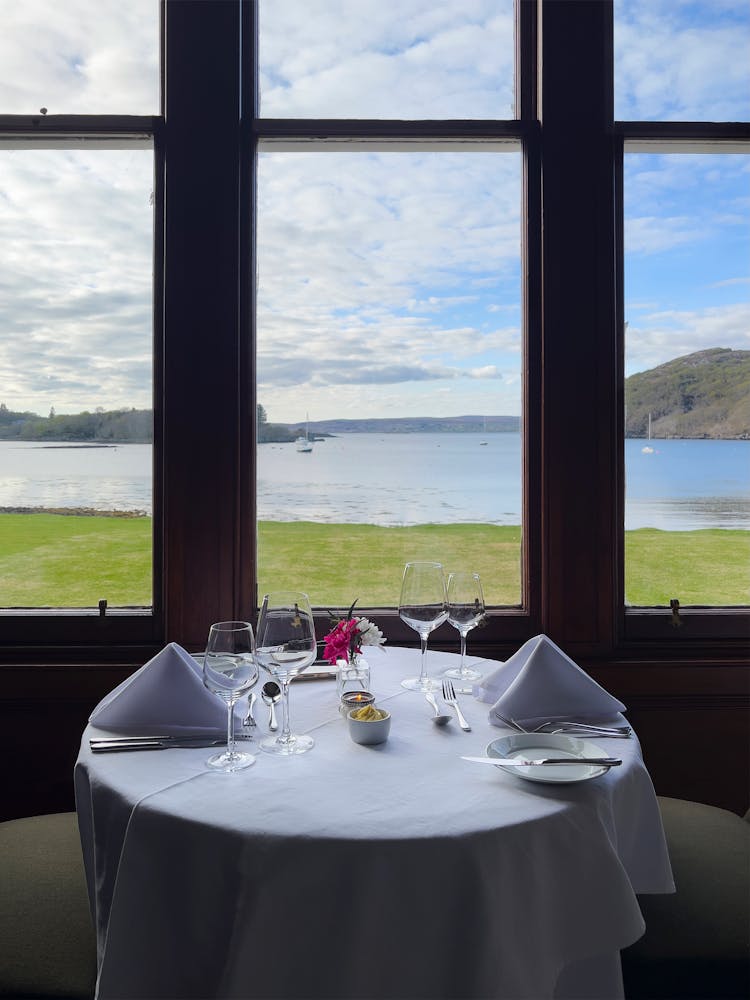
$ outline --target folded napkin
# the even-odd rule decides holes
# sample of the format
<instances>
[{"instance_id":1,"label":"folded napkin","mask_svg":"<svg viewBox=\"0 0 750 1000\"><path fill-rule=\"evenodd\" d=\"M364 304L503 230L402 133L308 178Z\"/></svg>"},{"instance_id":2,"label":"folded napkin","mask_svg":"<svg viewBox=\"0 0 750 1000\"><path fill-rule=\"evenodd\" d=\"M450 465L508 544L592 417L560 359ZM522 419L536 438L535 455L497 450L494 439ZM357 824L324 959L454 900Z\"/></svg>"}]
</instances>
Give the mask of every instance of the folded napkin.
<instances>
[{"instance_id":1,"label":"folded napkin","mask_svg":"<svg viewBox=\"0 0 750 1000\"><path fill-rule=\"evenodd\" d=\"M580 668L553 642L546 635L539 635L529 640L501 666L482 680L474 689L474 694L482 701L494 703L489 714L490 723L503 726L500 716L520 721L551 720L570 718L604 720L626 710L624 705L605 690Z\"/></svg>"},{"instance_id":2,"label":"folded napkin","mask_svg":"<svg viewBox=\"0 0 750 1000\"><path fill-rule=\"evenodd\" d=\"M227 716L226 704L203 685L201 665L177 643L170 643L149 661L107 695L95 708L89 718L91 724L104 729L123 733L160 734L191 732L226 732Z\"/></svg>"}]
</instances>

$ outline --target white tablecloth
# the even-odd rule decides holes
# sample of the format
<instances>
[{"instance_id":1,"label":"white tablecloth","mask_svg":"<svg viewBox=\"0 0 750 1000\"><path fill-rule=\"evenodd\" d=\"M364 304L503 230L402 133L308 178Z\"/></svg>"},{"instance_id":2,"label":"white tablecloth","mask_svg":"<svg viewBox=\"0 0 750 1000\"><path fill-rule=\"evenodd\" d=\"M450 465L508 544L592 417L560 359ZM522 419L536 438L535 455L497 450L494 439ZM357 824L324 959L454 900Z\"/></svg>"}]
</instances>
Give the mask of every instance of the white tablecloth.
<instances>
[{"instance_id":1,"label":"white tablecloth","mask_svg":"<svg viewBox=\"0 0 750 1000\"><path fill-rule=\"evenodd\" d=\"M461 754L482 755L488 742L505 732L488 724L488 707L465 694L460 700L473 732L434 727L423 696L400 689L399 680L418 671L418 651L394 648L369 652L373 691L393 715L390 741L376 748L353 744L338 709L333 681L295 682L291 690L292 729L312 733L317 745L308 754L280 759L259 752L256 766L230 775L205 770L206 749L91 755L85 733L75 772L77 807L98 944L100 998L457 998L622 997L618 950L635 941L645 930L635 894L674 891L656 797L636 739L602 741L608 752L624 757L624 764L595 779L571 785L529 783L515 775L461 760ZM458 657L429 652L431 673L454 666ZM260 703L255 713L265 731L266 711Z\"/></svg>"}]
</instances>

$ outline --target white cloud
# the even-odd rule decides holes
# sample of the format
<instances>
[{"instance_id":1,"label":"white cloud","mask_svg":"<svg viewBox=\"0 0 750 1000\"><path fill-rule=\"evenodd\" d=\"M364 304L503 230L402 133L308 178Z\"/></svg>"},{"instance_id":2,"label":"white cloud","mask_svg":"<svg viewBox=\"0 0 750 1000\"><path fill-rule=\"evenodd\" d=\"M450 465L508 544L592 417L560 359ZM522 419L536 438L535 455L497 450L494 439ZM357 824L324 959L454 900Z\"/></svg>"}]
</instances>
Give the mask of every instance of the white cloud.
<instances>
[{"instance_id":1,"label":"white cloud","mask_svg":"<svg viewBox=\"0 0 750 1000\"><path fill-rule=\"evenodd\" d=\"M750 118L750 61L747 56L750 43L750 11L745 0L717 0L701 5L681 0L615 0L615 118L622 120L736 121Z\"/></svg>"},{"instance_id":2,"label":"white cloud","mask_svg":"<svg viewBox=\"0 0 750 1000\"><path fill-rule=\"evenodd\" d=\"M697 311L679 310L660 311L638 317L637 321L629 322L626 337L626 375L646 370L678 357L712 347L730 347L734 349L750 350L750 302L732 305L712 307Z\"/></svg>"},{"instance_id":3,"label":"white cloud","mask_svg":"<svg viewBox=\"0 0 750 1000\"><path fill-rule=\"evenodd\" d=\"M474 117L481 118L512 118L513 59L513 0L464 0L459 4L436 4L430 0L358 0L354 9L350 0L265 0L260 6L261 114L269 116L428 118Z\"/></svg>"},{"instance_id":4,"label":"white cloud","mask_svg":"<svg viewBox=\"0 0 750 1000\"><path fill-rule=\"evenodd\" d=\"M35 114L44 106L50 114L159 114L159 13L157 0L20 0L0 0L0 67L0 113Z\"/></svg>"}]
</instances>

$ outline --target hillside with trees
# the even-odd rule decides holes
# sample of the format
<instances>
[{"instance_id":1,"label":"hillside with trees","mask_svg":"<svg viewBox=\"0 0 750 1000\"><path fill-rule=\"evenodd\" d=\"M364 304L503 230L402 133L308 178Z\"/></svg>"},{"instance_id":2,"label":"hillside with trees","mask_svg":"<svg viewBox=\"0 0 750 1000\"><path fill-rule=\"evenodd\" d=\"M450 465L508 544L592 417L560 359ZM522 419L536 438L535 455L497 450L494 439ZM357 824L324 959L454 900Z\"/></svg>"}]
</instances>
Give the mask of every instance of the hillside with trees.
<instances>
[{"instance_id":1,"label":"hillside with trees","mask_svg":"<svg viewBox=\"0 0 750 1000\"><path fill-rule=\"evenodd\" d=\"M150 443L153 439L153 418L151 410L127 409L108 411L99 408L93 412L85 411L78 414L56 414L53 408L46 418L30 412L15 412L8 409L4 403L0 403L0 440L102 443Z\"/></svg>"},{"instance_id":2,"label":"hillside with trees","mask_svg":"<svg viewBox=\"0 0 750 1000\"><path fill-rule=\"evenodd\" d=\"M625 382L626 438L645 438L648 434L649 413L651 417L651 433L653 438L718 439L750 439L750 351L724 348L712 348L675 359L648 371L632 375Z\"/></svg>"}]
</instances>

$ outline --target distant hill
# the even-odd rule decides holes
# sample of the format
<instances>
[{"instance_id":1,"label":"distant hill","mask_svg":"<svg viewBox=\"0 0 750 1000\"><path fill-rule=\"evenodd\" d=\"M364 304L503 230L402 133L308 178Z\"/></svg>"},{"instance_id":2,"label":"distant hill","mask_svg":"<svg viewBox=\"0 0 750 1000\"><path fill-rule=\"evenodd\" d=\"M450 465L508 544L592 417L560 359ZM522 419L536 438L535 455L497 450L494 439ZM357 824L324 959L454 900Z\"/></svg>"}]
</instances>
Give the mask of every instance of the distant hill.
<instances>
[{"instance_id":1,"label":"distant hill","mask_svg":"<svg viewBox=\"0 0 750 1000\"><path fill-rule=\"evenodd\" d=\"M349 433L376 433L457 432L479 432L483 433L516 432L520 431L520 417L512 416L493 416L468 415L451 417L407 417L322 420L309 422L309 436ZM304 424L284 424L291 430L304 430Z\"/></svg>"},{"instance_id":2,"label":"distant hill","mask_svg":"<svg viewBox=\"0 0 750 1000\"><path fill-rule=\"evenodd\" d=\"M750 439L750 351L724 348L712 348L675 359L648 371L631 375L625 382L626 438L645 438L648 433L648 417L651 413L652 438L721 439Z\"/></svg>"}]
</instances>

